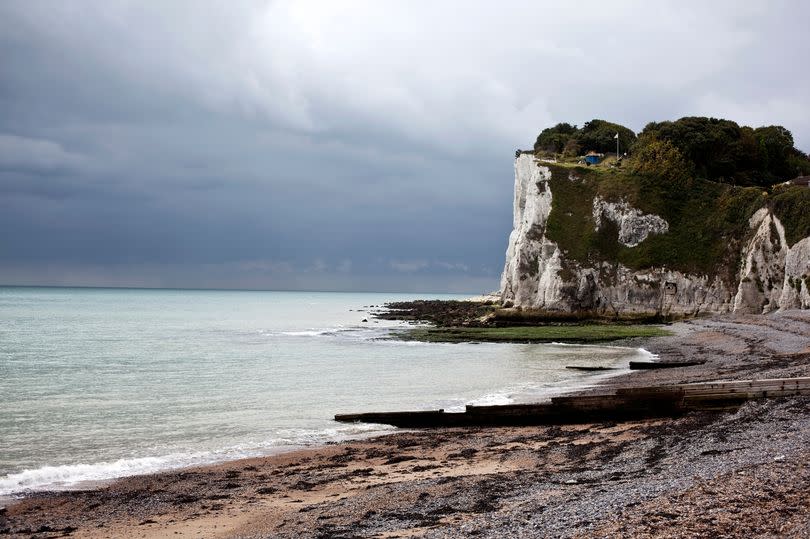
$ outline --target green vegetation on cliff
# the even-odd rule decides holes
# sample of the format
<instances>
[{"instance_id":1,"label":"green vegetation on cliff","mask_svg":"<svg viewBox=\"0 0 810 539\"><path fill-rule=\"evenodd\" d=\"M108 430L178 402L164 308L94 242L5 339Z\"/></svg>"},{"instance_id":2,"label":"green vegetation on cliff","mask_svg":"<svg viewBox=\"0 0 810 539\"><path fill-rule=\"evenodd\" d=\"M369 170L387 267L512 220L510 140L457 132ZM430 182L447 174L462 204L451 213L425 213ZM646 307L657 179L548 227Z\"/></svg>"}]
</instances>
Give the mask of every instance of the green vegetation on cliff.
<instances>
[{"instance_id":1,"label":"green vegetation on cliff","mask_svg":"<svg viewBox=\"0 0 810 539\"><path fill-rule=\"evenodd\" d=\"M645 145L658 141L666 141L678 149L697 177L744 186L769 186L792 178L798 175L810 173L810 162L805 154L794 147L794 142L791 132L784 127L774 125L755 128L740 125L730 120L702 117L685 117L675 121L653 122L648 124L639 135L638 143L632 148L633 153L638 153Z\"/></svg>"},{"instance_id":2,"label":"green vegetation on cliff","mask_svg":"<svg viewBox=\"0 0 810 539\"><path fill-rule=\"evenodd\" d=\"M637 135L628 128L618 124L596 119L586 122L582 128L566 123L561 123L543 130L536 139L534 150L539 155L577 161L590 151L615 155L616 142L615 137L618 133L621 153L629 152L631 168L637 172L666 179L699 178L734 185L768 187L801 175L810 174L810 158L794 146L793 135L785 127L777 125L757 127L742 126L731 120L705 117L685 117L674 121L651 122Z\"/></svg>"},{"instance_id":3,"label":"green vegetation on cliff","mask_svg":"<svg viewBox=\"0 0 810 539\"><path fill-rule=\"evenodd\" d=\"M542 163L551 170L552 209L545 230L536 230L558 244L565 254L563 261L610 272L617 263L638 271L654 267L665 267L685 273L719 277L732 286L739 268L741 244L749 233L749 218L760 208L768 206L784 225L789 246L810 234L810 189L777 185L798 175L810 173L810 158L795 147L791 132L781 126L747 127L729 120L701 117L687 117L674 121L650 122L638 136L624 126L594 119L581 128L565 123L542 130L535 144L536 155L556 158L556 162ZM597 229L593 212L595 199L616 203L625 202L644 213L658 216L667 221L669 228L666 233L650 235L633 248L618 243L619 226L604 218ZM615 151L615 133L631 156L619 163L612 157L595 166L585 167L580 155L592 150L603 152Z\"/></svg>"},{"instance_id":4,"label":"green vegetation on cliff","mask_svg":"<svg viewBox=\"0 0 810 539\"><path fill-rule=\"evenodd\" d=\"M633 269L665 266L685 273L717 275L731 283L739 265L740 242L748 230L748 219L766 202L762 189L738 187L704 180L664 181L658 177L619 170L601 171L583 167L568 167L543 163L551 172L550 188L553 195L552 208L545 231L548 238L557 243L565 253L564 259L608 271L616 262ZM609 202L624 201L643 212L660 216L669 223L668 233L650 235L636 247L626 247L618 242L618 226L605 218L597 231L593 214L593 201L597 196Z\"/></svg>"},{"instance_id":5,"label":"green vegetation on cliff","mask_svg":"<svg viewBox=\"0 0 810 539\"><path fill-rule=\"evenodd\" d=\"M810 235L810 190L806 187L794 186L776 190L770 201L772 211L785 227L786 240L789 246Z\"/></svg>"},{"instance_id":6,"label":"green vegetation on cliff","mask_svg":"<svg viewBox=\"0 0 810 539\"><path fill-rule=\"evenodd\" d=\"M633 131L622 125L598 119L594 119L584 124L582 128L566 123L560 123L550 128L545 129L538 135L534 147L536 151L575 156L582 152L594 151L602 153L615 152L616 148L615 134L619 135L620 147L625 150L629 149L636 141L636 136Z\"/></svg>"}]
</instances>

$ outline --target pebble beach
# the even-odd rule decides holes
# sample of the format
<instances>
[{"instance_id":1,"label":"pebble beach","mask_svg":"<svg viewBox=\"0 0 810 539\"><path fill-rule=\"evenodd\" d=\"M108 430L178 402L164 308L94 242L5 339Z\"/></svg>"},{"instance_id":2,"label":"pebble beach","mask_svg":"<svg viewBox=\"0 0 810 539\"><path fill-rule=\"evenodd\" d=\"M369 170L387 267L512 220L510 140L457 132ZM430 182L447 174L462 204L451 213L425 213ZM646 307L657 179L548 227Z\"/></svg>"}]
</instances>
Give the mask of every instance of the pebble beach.
<instances>
[{"instance_id":1,"label":"pebble beach","mask_svg":"<svg viewBox=\"0 0 810 539\"><path fill-rule=\"evenodd\" d=\"M749 402L734 412L694 412L678 418L542 427L405 431L371 439L340 443L273 456L122 479L111 484L79 492L39 493L5 507L0 514L0 533L12 537L524 537L810 537L810 473L805 464L810 453L810 397L793 397ZM673 325L674 336L647 339L642 346L660 355L662 362L702 358L704 365L631 374L606 380L602 388L698 381L810 376L810 312L789 311L767 316L729 316L683 322Z\"/></svg>"}]
</instances>

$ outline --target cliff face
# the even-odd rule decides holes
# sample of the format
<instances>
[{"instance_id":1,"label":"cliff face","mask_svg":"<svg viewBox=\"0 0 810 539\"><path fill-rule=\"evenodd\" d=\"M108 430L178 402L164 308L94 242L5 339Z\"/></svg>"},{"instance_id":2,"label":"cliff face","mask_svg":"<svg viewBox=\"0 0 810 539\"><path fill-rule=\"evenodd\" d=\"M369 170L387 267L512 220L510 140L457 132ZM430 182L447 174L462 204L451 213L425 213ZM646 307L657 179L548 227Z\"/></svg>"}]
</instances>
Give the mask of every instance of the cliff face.
<instances>
[{"instance_id":1,"label":"cliff face","mask_svg":"<svg viewBox=\"0 0 810 539\"><path fill-rule=\"evenodd\" d=\"M810 236L788 246L783 223L768 207L761 192L707 184L695 187L693 196L649 182L644 185L626 176L614 176L539 162L530 154L520 154L515 163L514 227L510 236L501 284L502 301L522 307L565 312L591 312L604 315L631 314L688 315L729 312L763 313L782 308L810 308ZM648 210L660 208L662 216Z\"/></svg>"}]
</instances>

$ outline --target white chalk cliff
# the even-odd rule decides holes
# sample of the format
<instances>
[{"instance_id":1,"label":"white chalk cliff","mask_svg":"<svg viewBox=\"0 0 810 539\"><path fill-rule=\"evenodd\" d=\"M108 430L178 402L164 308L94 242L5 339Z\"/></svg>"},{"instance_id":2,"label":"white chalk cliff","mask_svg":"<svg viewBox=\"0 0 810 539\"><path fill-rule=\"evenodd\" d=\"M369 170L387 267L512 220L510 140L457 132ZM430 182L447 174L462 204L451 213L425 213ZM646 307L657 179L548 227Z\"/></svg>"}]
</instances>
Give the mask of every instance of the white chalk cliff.
<instances>
[{"instance_id":1,"label":"white chalk cliff","mask_svg":"<svg viewBox=\"0 0 810 539\"><path fill-rule=\"evenodd\" d=\"M732 268L729 274L737 273L736 283L716 276L687 274L665 267L632 269L615 262L602 262L600 267L586 267L574 260L568 259L564 250L547 236L546 229L555 199L551 186L551 170L531 154L523 153L516 158L513 230L510 235L501 282L501 296L503 304L559 312L591 312L606 315L633 314L682 315L731 312L760 313L789 308L810 308L810 236L788 247L782 222L765 207L757 211L749 220L749 236L743 240L739 270ZM644 213L623 200L609 201L596 196L592 201L593 221L598 229L609 221L618 229L618 242L626 248L635 248L652 236L669 233L670 224L660 216ZM569 181L579 181L575 174L569 174Z\"/></svg>"}]
</instances>

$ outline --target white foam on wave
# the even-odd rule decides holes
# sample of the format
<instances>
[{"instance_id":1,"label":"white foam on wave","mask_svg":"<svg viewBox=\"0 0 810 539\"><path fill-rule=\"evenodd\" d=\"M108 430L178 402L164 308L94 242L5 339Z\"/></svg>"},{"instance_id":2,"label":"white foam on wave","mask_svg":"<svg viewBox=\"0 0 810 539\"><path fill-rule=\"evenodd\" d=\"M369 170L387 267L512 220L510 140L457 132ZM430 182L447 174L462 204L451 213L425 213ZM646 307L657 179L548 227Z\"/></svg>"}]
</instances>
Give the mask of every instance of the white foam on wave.
<instances>
[{"instance_id":1,"label":"white foam on wave","mask_svg":"<svg viewBox=\"0 0 810 539\"><path fill-rule=\"evenodd\" d=\"M445 412L454 413L464 412L467 405L480 406L484 406L505 405L514 403L515 401L512 396L514 392L513 389L504 389L503 392L498 392L488 393L479 397L467 400L463 399L453 399L452 401L446 400L435 404L441 407Z\"/></svg>"},{"instance_id":2,"label":"white foam on wave","mask_svg":"<svg viewBox=\"0 0 810 539\"><path fill-rule=\"evenodd\" d=\"M218 452L231 455L235 453L242 457L257 456L263 454L267 454L269 449L289 448L316 445L327 442L338 442L365 436L383 434L397 429L389 425L384 425L367 423L335 424L337 426L317 430L307 429L280 429L275 432L275 436L271 439L252 444L235 445Z\"/></svg>"},{"instance_id":3,"label":"white foam on wave","mask_svg":"<svg viewBox=\"0 0 810 539\"><path fill-rule=\"evenodd\" d=\"M641 348L629 346L623 346L608 344L597 344L575 343L560 342L552 341L547 344L558 347L588 348L598 348L603 349L607 348L611 349L628 350L645 350Z\"/></svg>"},{"instance_id":4,"label":"white foam on wave","mask_svg":"<svg viewBox=\"0 0 810 539\"><path fill-rule=\"evenodd\" d=\"M388 333L387 328L377 327L351 326L337 326L339 327L316 328L310 328L303 330L294 330L263 332L264 336L305 337L336 337L349 338L363 340L374 340Z\"/></svg>"},{"instance_id":5,"label":"white foam on wave","mask_svg":"<svg viewBox=\"0 0 810 539\"><path fill-rule=\"evenodd\" d=\"M382 434L393 431L393 427L369 424L336 425L316 430L295 429L277 430L266 440L248 440L243 443L210 451L169 453L157 456L146 456L98 462L47 466L19 471L0 477L0 497L15 495L33 491L70 489L91 482L107 481L118 478L151 473L186 467L277 453L295 448ZM468 404L483 406L511 404L517 402L536 402L554 395L592 386L597 381L623 373L624 368L607 373L575 375L561 380L555 380L552 384L530 387L513 386L508 388L499 388L495 391L470 400ZM286 332L298 336L318 336L337 331L364 338L386 332L385 328L337 327L294 332ZM425 343L413 341L380 341L386 345L403 346L457 346L451 343ZM463 411L465 403L462 399L454 399L451 405L445 407L448 412ZM635 357L658 358L654 354L642 348L630 348L635 352Z\"/></svg>"},{"instance_id":6,"label":"white foam on wave","mask_svg":"<svg viewBox=\"0 0 810 539\"><path fill-rule=\"evenodd\" d=\"M0 495L8 495L37 490L56 490L69 488L81 483L96 481L103 481L126 476L146 474L174 467L194 464L194 455L169 455L161 457L144 457L89 464L84 463L58 466L46 466L10 474L0 478Z\"/></svg>"},{"instance_id":7,"label":"white foam on wave","mask_svg":"<svg viewBox=\"0 0 810 539\"><path fill-rule=\"evenodd\" d=\"M438 343L430 343L415 341L404 341L391 338L393 330L402 329L398 327L378 326L356 326L342 327L318 328L311 328L304 330L293 330L274 332L264 332L264 336L303 337L321 337L345 339L356 341L389 344L394 345L415 346L434 345Z\"/></svg>"},{"instance_id":8,"label":"white foam on wave","mask_svg":"<svg viewBox=\"0 0 810 539\"><path fill-rule=\"evenodd\" d=\"M514 399L510 395L502 393L490 393L469 402L469 404L479 406L484 406L505 405L514 403Z\"/></svg>"},{"instance_id":9,"label":"white foam on wave","mask_svg":"<svg viewBox=\"0 0 810 539\"><path fill-rule=\"evenodd\" d=\"M8 497L30 492L49 490L69 490L78 486L137 475L141 475L194 466L273 454L304 447L390 433L396 429L392 426L372 424L351 424L317 430L299 429L280 430L273 438L253 443L240 444L216 450L121 459L109 461L50 466L24 470L0 477L0 497Z\"/></svg>"},{"instance_id":10,"label":"white foam on wave","mask_svg":"<svg viewBox=\"0 0 810 539\"><path fill-rule=\"evenodd\" d=\"M326 335L334 333L334 330L305 330L301 331L283 331L278 334L288 336L294 336L309 337Z\"/></svg>"},{"instance_id":11,"label":"white foam on wave","mask_svg":"<svg viewBox=\"0 0 810 539\"><path fill-rule=\"evenodd\" d=\"M644 348L637 348L637 349L641 355L645 356L649 359L651 360L655 360L659 359L660 356L657 354L649 351Z\"/></svg>"},{"instance_id":12,"label":"white foam on wave","mask_svg":"<svg viewBox=\"0 0 810 539\"><path fill-rule=\"evenodd\" d=\"M270 335L276 335L300 337L311 337L327 335L333 335L342 332L349 331L353 331L359 328L349 327L349 328L339 323L338 325L329 327L298 329L282 331L272 331L265 334Z\"/></svg>"},{"instance_id":13,"label":"white foam on wave","mask_svg":"<svg viewBox=\"0 0 810 539\"><path fill-rule=\"evenodd\" d=\"M411 341L395 339L391 339L389 335L380 335L374 340L381 344L393 346L408 347L429 347L452 346L456 343L427 342L423 341Z\"/></svg>"}]
</instances>

